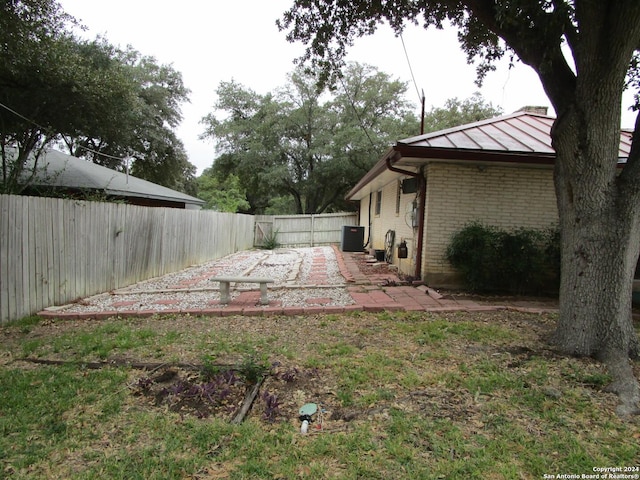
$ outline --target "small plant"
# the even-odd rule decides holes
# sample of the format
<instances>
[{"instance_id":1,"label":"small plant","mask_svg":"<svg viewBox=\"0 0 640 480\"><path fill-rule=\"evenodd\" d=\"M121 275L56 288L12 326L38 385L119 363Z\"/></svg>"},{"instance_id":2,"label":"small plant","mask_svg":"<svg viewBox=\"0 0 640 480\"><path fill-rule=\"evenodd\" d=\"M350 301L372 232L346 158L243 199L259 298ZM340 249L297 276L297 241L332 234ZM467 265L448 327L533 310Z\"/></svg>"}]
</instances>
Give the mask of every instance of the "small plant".
<instances>
[{"instance_id":1,"label":"small plant","mask_svg":"<svg viewBox=\"0 0 640 480\"><path fill-rule=\"evenodd\" d=\"M272 394L266 391L262 395L262 399L265 405L263 417L266 421L274 423L280 413L280 407L281 403L278 398L276 394Z\"/></svg>"},{"instance_id":2,"label":"small plant","mask_svg":"<svg viewBox=\"0 0 640 480\"><path fill-rule=\"evenodd\" d=\"M153 385L154 385L154 381L150 378L148 376L144 376L139 379L133 384L131 388L134 395L140 395L148 393Z\"/></svg>"},{"instance_id":3,"label":"small plant","mask_svg":"<svg viewBox=\"0 0 640 480\"><path fill-rule=\"evenodd\" d=\"M203 359L202 372L201 370L202 376L206 379L211 379L216 377L220 372L220 366L215 364L215 358L210 355L205 355Z\"/></svg>"},{"instance_id":4,"label":"small plant","mask_svg":"<svg viewBox=\"0 0 640 480\"><path fill-rule=\"evenodd\" d=\"M248 384L253 384L257 383L259 379L268 373L269 367L263 362L259 362L254 355L252 355L245 358L237 370L240 375L244 377Z\"/></svg>"},{"instance_id":5,"label":"small plant","mask_svg":"<svg viewBox=\"0 0 640 480\"><path fill-rule=\"evenodd\" d=\"M272 250L278 248L280 244L277 239L279 232L277 229L273 231L265 234L263 238L261 249Z\"/></svg>"},{"instance_id":6,"label":"small plant","mask_svg":"<svg viewBox=\"0 0 640 480\"><path fill-rule=\"evenodd\" d=\"M296 381L298 379L299 371L297 368L293 367L285 371L280 374L280 378L286 382L287 383L292 383Z\"/></svg>"}]
</instances>

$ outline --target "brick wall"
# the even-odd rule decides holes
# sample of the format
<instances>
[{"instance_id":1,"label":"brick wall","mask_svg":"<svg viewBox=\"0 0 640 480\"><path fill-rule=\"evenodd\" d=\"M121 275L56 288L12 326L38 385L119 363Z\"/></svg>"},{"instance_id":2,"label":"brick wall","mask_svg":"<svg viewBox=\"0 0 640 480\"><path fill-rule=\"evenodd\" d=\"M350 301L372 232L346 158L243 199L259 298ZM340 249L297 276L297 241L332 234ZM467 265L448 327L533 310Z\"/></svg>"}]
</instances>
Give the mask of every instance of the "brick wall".
<instances>
[{"instance_id":1,"label":"brick wall","mask_svg":"<svg viewBox=\"0 0 640 480\"><path fill-rule=\"evenodd\" d=\"M539 168L488 165L483 167L443 163L430 163L427 168L427 197L425 229L425 247L423 253L423 276L428 283L434 286L450 286L458 284L458 279L445 258L445 252L452 235L469 222L477 220L484 224L507 228L523 227L528 228L545 228L557 224L557 208L553 180L553 171L551 167Z\"/></svg>"}]
</instances>

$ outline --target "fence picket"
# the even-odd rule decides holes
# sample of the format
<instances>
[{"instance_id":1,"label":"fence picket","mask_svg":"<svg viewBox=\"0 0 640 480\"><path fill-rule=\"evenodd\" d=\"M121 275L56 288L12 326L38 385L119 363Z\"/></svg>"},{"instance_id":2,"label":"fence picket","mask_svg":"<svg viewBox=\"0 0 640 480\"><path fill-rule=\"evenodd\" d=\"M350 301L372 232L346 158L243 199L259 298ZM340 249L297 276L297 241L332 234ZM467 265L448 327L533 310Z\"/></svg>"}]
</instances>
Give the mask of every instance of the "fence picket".
<instances>
[{"instance_id":1,"label":"fence picket","mask_svg":"<svg viewBox=\"0 0 640 480\"><path fill-rule=\"evenodd\" d=\"M162 275L253 247L256 232L278 231L278 242L284 246L304 246L340 243L341 227L356 223L356 214L299 215L291 216L253 216L227 213L133 206L129 205L48 198L0 195L0 324L15 320L39 311L47 306L64 304L82 297L123 287L145 279ZM255 228L255 222L260 222L261 228Z\"/></svg>"},{"instance_id":2,"label":"fence picket","mask_svg":"<svg viewBox=\"0 0 640 480\"><path fill-rule=\"evenodd\" d=\"M67 303L78 298L123 287L141 280L179 270L188 266L224 256L253 246L253 217L248 215L236 215L214 212L132 206L128 205L45 198L0 195L0 324L15 320L34 313L48 306Z\"/></svg>"}]
</instances>

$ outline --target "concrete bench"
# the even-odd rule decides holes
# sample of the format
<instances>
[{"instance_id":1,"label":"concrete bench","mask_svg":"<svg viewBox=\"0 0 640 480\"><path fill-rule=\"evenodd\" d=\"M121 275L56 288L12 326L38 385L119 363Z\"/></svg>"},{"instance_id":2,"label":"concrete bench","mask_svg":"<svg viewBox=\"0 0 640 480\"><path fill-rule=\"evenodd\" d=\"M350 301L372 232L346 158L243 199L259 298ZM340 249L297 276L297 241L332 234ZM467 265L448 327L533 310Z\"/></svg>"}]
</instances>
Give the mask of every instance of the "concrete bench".
<instances>
[{"instance_id":1,"label":"concrete bench","mask_svg":"<svg viewBox=\"0 0 640 480\"><path fill-rule=\"evenodd\" d=\"M267 294L267 283L274 283L274 279L254 277L242 277L222 276L220 277L215 277L211 278L211 281L216 281L220 283L220 289L221 295L220 302L223 304L228 304L230 300L230 296L229 291L231 282L238 283L256 283L260 284L261 297L260 302L263 305L268 305L269 302Z\"/></svg>"}]
</instances>

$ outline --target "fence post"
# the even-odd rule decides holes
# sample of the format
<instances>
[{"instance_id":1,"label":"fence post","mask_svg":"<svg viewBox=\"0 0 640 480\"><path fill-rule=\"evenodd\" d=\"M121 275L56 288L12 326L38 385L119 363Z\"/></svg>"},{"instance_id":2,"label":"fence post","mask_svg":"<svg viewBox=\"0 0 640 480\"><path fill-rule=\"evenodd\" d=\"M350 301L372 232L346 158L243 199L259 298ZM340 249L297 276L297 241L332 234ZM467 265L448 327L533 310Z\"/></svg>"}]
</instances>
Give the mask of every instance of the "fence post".
<instances>
[{"instance_id":1,"label":"fence post","mask_svg":"<svg viewBox=\"0 0 640 480\"><path fill-rule=\"evenodd\" d=\"M311 229L310 238L310 246L313 247L314 245L314 235L315 237L314 224L315 218L314 214L311 214L310 229Z\"/></svg>"}]
</instances>

